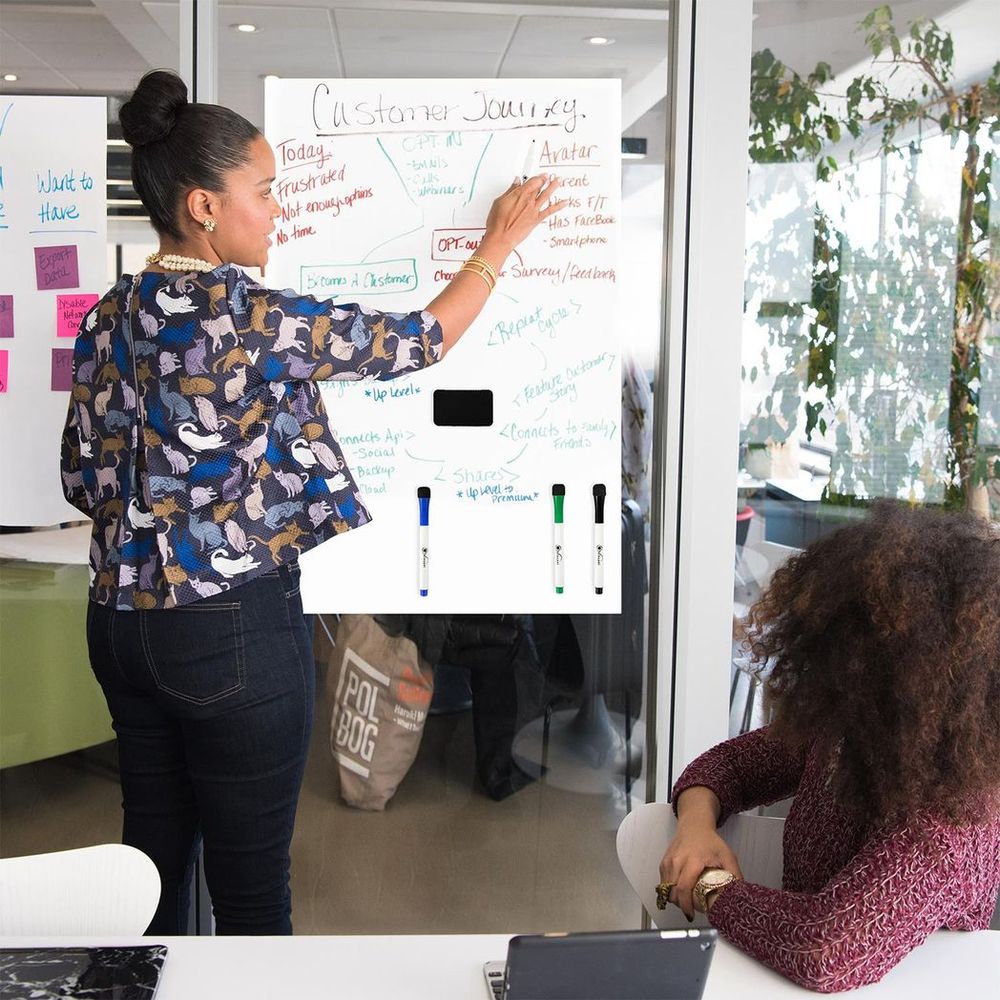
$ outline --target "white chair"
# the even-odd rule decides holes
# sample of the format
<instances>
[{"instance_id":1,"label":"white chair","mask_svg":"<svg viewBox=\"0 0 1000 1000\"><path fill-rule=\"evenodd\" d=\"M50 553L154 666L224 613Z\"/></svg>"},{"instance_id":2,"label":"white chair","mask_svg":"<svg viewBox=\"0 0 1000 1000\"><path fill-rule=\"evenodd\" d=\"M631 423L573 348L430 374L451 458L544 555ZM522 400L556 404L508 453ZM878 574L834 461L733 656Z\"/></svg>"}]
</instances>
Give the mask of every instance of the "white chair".
<instances>
[{"instance_id":1,"label":"white chair","mask_svg":"<svg viewBox=\"0 0 1000 1000\"><path fill-rule=\"evenodd\" d=\"M155 864L142 852L126 845L107 844L72 850L0 860L0 936L23 935L142 935L159 904L160 880Z\"/></svg>"},{"instance_id":2,"label":"white chair","mask_svg":"<svg viewBox=\"0 0 1000 1000\"><path fill-rule=\"evenodd\" d=\"M673 929L708 925L704 915L696 915L695 925L689 925L681 910L672 904L662 911L656 908L656 887L660 880L659 864L675 831L676 823L672 807L666 803L647 803L636 808L625 817L618 829L616 845L619 862L626 877L657 928ZM784 819L753 814L739 814L729 818L719 831L737 856L744 876L747 880L773 888L780 888L783 864L782 857L782 840Z\"/></svg>"}]
</instances>

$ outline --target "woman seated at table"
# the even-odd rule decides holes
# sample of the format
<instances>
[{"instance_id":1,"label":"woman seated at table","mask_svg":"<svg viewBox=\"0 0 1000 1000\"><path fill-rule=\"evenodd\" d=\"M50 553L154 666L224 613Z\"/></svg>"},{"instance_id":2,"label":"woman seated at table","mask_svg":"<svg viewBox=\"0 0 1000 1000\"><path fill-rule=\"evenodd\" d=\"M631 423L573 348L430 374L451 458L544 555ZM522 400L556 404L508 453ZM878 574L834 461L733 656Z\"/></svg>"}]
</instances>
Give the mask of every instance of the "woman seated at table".
<instances>
[{"instance_id":1,"label":"woman seated at table","mask_svg":"<svg viewBox=\"0 0 1000 1000\"><path fill-rule=\"evenodd\" d=\"M678 829L661 862L661 902L677 904L690 919L698 908L729 941L794 981L825 993L877 982L932 931L988 929L1000 886L1000 532L982 519L882 504L866 520L821 539L783 566L751 613L748 644L756 662L769 665L765 683L772 725L720 744L690 763L672 790ZM738 860L715 830L729 815L795 795L785 824L783 889L775 890L742 880Z\"/></svg>"}]
</instances>

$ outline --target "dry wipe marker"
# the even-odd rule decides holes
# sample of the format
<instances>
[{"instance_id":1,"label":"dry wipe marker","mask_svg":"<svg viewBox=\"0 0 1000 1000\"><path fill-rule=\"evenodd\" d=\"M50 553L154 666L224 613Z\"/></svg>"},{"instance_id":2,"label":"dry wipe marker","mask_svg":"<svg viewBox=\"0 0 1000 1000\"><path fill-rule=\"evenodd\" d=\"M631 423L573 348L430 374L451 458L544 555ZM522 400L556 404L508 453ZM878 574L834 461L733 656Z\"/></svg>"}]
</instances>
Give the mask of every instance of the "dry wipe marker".
<instances>
[{"instance_id":1,"label":"dry wipe marker","mask_svg":"<svg viewBox=\"0 0 1000 1000\"><path fill-rule=\"evenodd\" d=\"M427 596L429 588L429 507L431 491L429 487L418 487L417 492L419 508L419 590L420 596Z\"/></svg>"},{"instance_id":2,"label":"dry wipe marker","mask_svg":"<svg viewBox=\"0 0 1000 1000\"><path fill-rule=\"evenodd\" d=\"M606 487L602 484L594 484L593 489L594 511L594 548L593 575L595 594L602 594L604 585L604 509L606 493Z\"/></svg>"},{"instance_id":3,"label":"dry wipe marker","mask_svg":"<svg viewBox=\"0 0 1000 1000\"><path fill-rule=\"evenodd\" d=\"M564 592L564 554L563 531L565 488L565 484L553 484L552 490L554 513L553 536L554 540L553 561L555 591L560 594Z\"/></svg>"},{"instance_id":4,"label":"dry wipe marker","mask_svg":"<svg viewBox=\"0 0 1000 1000\"><path fill-rule=\"evenodd\" d=\"M536 160L536 140L532 139L529 145L521 176L522 183L530 177L534 175Z\"/></svg>"}]
</instances>

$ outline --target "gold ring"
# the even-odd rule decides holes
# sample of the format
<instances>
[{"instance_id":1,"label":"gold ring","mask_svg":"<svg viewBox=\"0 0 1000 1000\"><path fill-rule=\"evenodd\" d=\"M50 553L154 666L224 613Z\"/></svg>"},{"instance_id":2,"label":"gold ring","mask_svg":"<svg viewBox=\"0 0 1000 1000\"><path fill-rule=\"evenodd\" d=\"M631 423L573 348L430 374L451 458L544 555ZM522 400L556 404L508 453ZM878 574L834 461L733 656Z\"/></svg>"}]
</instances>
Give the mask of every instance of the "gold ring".
<instances>
[{"instance_id":1,"label":"gold ring","mask_svg":"<svg viewBox=\"0 0 1000 1000\"><path fill-rule=\"evenodd\" d=\"M656 887L656 896L657 894L656 905L659 910L665 910L669 902L669 897L670 893L677 884L674 882L665 881L659 883Z\"/></svg>"}]
</instances>

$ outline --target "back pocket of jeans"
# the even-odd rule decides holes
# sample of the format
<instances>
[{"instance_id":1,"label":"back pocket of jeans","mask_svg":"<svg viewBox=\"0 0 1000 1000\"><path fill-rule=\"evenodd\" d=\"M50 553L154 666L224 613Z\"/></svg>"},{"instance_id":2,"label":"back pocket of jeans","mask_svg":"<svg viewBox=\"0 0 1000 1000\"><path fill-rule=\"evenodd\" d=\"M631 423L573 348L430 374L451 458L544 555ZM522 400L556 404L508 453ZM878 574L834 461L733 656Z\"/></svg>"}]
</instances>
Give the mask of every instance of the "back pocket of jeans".
<instances>
[{"instance_id":1,"label":"back pocket of jeans","mask_svg":"<svg viewBox=\"0 0 1000 1000\"><path fill-rule=\"evenodd\" d=\"M243 690L245 682L243 631L240 603L216 603L206 600L175 609L141 612L140 629L145 656L156 686L160 691L193 704L207 705Z\"/></svg>"}]
</instances>

